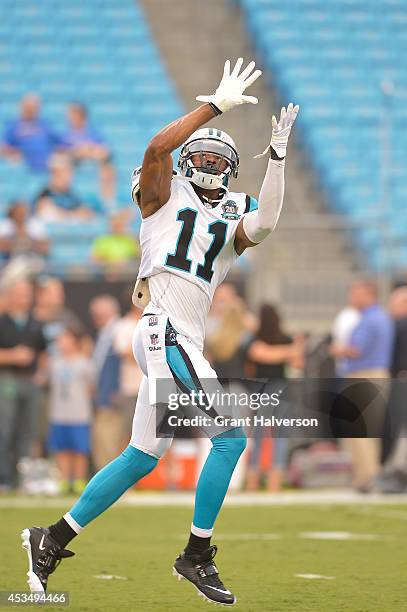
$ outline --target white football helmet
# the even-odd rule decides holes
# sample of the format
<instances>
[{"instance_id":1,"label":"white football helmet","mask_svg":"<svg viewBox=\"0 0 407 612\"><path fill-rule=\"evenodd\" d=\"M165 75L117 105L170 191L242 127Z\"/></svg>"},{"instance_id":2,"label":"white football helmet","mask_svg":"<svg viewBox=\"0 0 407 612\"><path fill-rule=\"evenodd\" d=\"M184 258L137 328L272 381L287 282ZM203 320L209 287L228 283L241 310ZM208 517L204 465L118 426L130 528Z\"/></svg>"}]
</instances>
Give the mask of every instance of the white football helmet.
<instances>
[{"instance_id":1,"label":"white football helmet","mask_svg":"<svg viewBox=\"0 0 407 612\"><path fill-rule=\"evenodd\" d=\"M224 187L228 188L229 177L233 175L234 179L238 176L239 158L234 141L227 133L215 128L203 128L194 132L187 140L182 147L178 162L178 166L182 175L198 186L205 189L216 189ZM199 165L192 162L192 157L198 155L200 160ZM216 156L215 160L207 160L205 154L210 153L212 157ZM227 161L226 169L220 170L222 161Z\"/></svg>"},{"instance_id":2,"label":"white football helmet","mask_svg":"<svg viewBox=\"0 0 407 612\"><path fill-rule=\"evenodd\" d=\"M142 166L141 165L133 170L131 177L131 196L134 203L138 204L137 200L137 196L140 191L140 179ZM179 176L180 172L174 168L172 171L173 176Z\"/></svg>"}]
</instances>

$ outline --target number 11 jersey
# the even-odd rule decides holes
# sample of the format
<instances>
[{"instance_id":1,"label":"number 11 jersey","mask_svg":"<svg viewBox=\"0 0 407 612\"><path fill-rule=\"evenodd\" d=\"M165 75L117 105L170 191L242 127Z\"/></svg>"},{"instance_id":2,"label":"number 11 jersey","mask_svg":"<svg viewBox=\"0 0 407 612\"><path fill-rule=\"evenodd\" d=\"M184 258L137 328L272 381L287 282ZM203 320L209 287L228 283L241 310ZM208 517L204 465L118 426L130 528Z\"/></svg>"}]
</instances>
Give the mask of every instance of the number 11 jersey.
<instances>
[{"instance_id":1,"label":"number 11 jersey","mask_svg":"<svg viewBox=\"0 0 407 612\"><path fill-rule=\"evenodd\" d=\"M224 196L215 207L208 206L199 198L190 182L182 178L174 177L171 186L171 194L168 202L152 215L142 220L140 235L142 255L138 278L146 278L165 272L179 276L200 288L211 301L216 288L224 279L237 257L234 246L236 230L242 216L257 207L257 201L243 193L236 193L225 190Z\"/></svg>"}]
</instances>

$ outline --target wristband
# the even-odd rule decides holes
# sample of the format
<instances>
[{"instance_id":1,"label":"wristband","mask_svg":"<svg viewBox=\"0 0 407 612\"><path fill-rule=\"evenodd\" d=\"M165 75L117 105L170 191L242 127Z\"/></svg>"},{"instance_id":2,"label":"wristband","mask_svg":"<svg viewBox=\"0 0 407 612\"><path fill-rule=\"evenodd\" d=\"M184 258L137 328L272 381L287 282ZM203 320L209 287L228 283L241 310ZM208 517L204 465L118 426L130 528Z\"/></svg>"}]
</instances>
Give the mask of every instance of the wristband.
<instances>
[{"instance_id":1,"label":"wristband","mask_svg":"<svg viewBox=\"0 0 407 612\"><path fill-rule=\"evenodd\" d=\"M209 106L211 107L215 114L217 116L222 114L222 112L216 105L211 102L209 102Z\"/></svg>"},{"instance_id":2,"label":"wristband","mask_svg":"<svg viewBox=\"0 0 407 612\"><path fill-rule=\"evenodd\" d=\"M281 157L279 157L271 144L270 146L270 159L271 159L275 161L281 161L285 159L285 156Z\"/></svg>"}]
</instances>

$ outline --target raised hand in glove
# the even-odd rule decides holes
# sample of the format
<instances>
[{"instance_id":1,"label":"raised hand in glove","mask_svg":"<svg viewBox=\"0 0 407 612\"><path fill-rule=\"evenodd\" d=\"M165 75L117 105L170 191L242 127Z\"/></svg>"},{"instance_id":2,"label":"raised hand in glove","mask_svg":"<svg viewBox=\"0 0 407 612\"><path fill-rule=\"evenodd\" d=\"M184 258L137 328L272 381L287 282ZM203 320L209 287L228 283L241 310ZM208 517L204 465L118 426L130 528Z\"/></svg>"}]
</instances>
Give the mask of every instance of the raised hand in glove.
<instances>
[{"instance_id":1,"label":"raised hand in glove","mask_svg":"<svg viewBox=\"0 0 407 612\"><path fill-rule=\"evenodd\" d=\"M216 91L213 95L200 95L196 98L198 101L210 103L215 107L214 111L218 110L219 114L229 110L239 105L247 103L258 104L257 97L244 95L244 91L263 73L259 70L254 70L255 62L251 61L243 71L239 75L239 72L243 64L243 58L239 58L236 63L231 73L230 70L230 60L225 61L223 77Z\"/></svg>"},{"instance_id":2,"label":"raised hand in glove","mask_svg":"<svg viewBox=\"0 0 407 612\"><path fill-rule=\"evenodd\" d=\"M291 102L287 108L283 107L280 114L280 118L278 122L274 114L272 117L272 133L270 145L266 148L264 152L254 157L259 158L267 154L271 146L278 158L284 158L286 155L288 140L292 127L299 111L299 105L294 106Z\"/></svg>"}]
</instances>

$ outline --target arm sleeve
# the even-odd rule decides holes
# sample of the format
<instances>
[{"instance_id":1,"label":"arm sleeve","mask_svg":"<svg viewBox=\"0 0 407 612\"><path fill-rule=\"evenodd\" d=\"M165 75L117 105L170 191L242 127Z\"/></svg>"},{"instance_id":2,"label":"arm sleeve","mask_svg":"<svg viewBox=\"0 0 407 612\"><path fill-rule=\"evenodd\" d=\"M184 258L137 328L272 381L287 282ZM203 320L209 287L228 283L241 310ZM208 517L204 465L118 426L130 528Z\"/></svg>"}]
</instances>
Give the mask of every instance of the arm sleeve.
<instances>
[{"instance_id":1,"label":"arm sleeve","mask_svg":"<svg viewBox=\"0 0 407 612\"><path fill-rule=\"evenodd\" d=\"M270 159L268 165L260 192L258 203L258 209L246 214L243 219L243 226L245 233L249 240L255 243L259 243L263 241L269 233L273 231L278 221L282 207L284 194L284 174L285 160L276 160Z\"/></svg>"}]
</instances>

